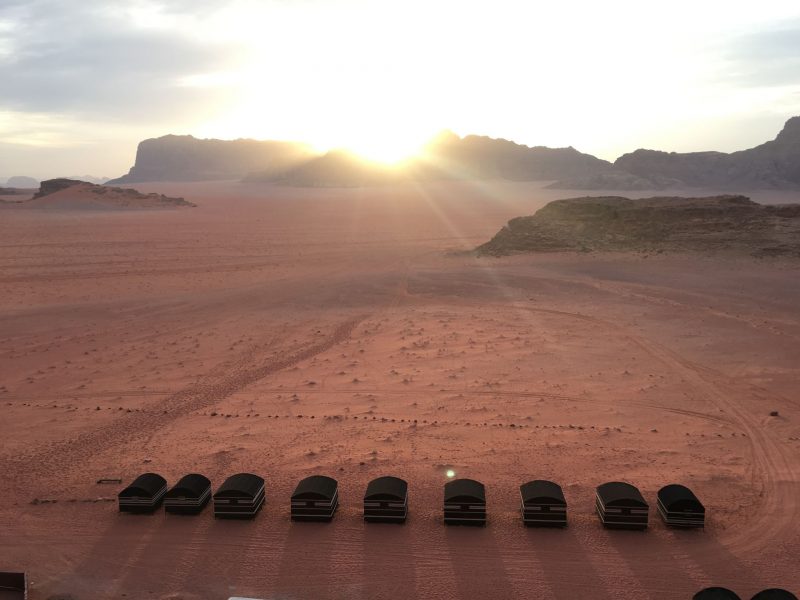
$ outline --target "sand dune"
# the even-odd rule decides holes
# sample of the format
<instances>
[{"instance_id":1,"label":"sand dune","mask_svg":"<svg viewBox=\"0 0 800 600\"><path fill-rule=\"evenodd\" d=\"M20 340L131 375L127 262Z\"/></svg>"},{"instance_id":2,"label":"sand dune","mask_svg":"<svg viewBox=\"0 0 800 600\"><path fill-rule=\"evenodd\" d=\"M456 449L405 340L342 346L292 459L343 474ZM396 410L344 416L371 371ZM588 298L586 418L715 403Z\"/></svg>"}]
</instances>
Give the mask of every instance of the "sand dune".
<instances>
[{"instance_id":1,"label":"sand dune","mask_svg":"<svg viewBox=\"0 0 800 600\"><path fill-rule=\"evenodd\" d=\"M800 590L795 558L800 550L800 432L797 382L800 375L800 266L795 259L707 258L680 255L551 253L480 259L467 252L487 240L507 221L566 194L528 184L446 183L417 187L303 190L245 184L160 184L151 191L185 197L199 206L191 211L100 213L87 218L57 212L8 210L0 221L0 427L4 501L0 510L0 564L29 571L34 600L68 593L76 600L99 598L219 598L231 595L288 598L686 598L705 585L726 585L746 598L769 585ZM233 471L255 471L267 480L267 505L254 522L218 522L207 512L197 517L119 515L113 500L121 485L98 485L98 477L120 477L126 483L143 471L161 472L171 483L189 471L203 472L217 485ZM592 510L594 486L614 478L637 484L651 504L651 527L646 533L603 530ZM444 528L440 502L447 468L486 483L490 522L485 529ZM518 514L518 485L536 477L561 482L571 509L566 531L525 530ZM364 525L360 513L361 496L369 480L384 473L404 477L410 482L410 516L406 526ZM341 509L331 524L291 523L287 504L296 481L312 473L330 474L340 482ZM706 531L668 530L655 515L655 491L672 481L690 485L709 509ZM795 198L775 192L753 200L784 203Z\"/></svg>"}]
</instances>

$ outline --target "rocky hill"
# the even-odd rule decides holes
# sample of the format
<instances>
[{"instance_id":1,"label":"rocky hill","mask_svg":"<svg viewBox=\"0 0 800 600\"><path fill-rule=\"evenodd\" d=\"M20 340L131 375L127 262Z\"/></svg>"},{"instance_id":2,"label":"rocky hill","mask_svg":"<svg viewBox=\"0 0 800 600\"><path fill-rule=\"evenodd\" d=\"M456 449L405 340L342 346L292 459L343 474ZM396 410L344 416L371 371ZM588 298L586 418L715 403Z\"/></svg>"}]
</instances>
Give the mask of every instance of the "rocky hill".
<instances>
[{"instance_id":1,"label":"rocky hill","mask_svg":"<svg viewBox=\"0 0 800 600\"><path fill-rule=\"evenodd\" d=\"M139 144L134 165L127 175L107 182L111 184L171 181L238 180L255 171L272 174L284 171L315 156L309 147L298 143L275 141L260 141L244 139L229 141L210 139L198 139L191 136L168 135L159 138L144 140Z\"/></svg>"},{"instance_id":2,"label":"rocky hill","mask_svg":"<svg viewBox=\"0 0 800 600\"><path fill-rule=\"evenodd\" d=\"M16 205L22 208L52 209L59 210L118 210L174 208L191 207L196 206L182 198L175 198L153 193L141 193L133 189L97 185L80 181L63 178L43 181L39 190L32 198Z\"/></svg>"},{"instance_id":3,"label":"rocky hill","mask_svg":"<svg viewBox=\"0 0 800 600\"><path fill-rule=\"evenodd\" d=\"M800 256L800 204L769 206L758 204L743 196L730 195L698 198L658 197L636 200L620 197L585 197L560 200L549 203L534 215L512 219L488 242L477 248L479 254L498 256L525 252L570 251L709 252L731 252L762 256Z\"/></svg>"}]
</instances>

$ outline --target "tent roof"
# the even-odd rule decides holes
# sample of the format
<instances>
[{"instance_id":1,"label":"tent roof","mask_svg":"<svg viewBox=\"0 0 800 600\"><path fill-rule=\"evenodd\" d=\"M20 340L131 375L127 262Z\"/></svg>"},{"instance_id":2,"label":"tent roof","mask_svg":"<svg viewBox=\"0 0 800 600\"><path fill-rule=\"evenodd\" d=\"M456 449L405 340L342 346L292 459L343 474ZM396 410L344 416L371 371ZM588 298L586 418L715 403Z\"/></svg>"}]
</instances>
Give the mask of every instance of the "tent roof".
<instances>
[{"instance_id":1,"label":"tent roof","mask_svg":"<svg viewBox=\"0 0 800 600\"><path fill-rule=\"evenodd\" d=\"M727 588L719 587L709 587L698 592L693 596L693 600L741 600L737 594Z\"/></svg>"},{"instance_id":2,"label":"tent roof","mask_svg":"<svg viewBox=\"0 0 800 600\"><path fill-rule=\"evenodd\" d=\"M245 495L252 498L256 496L261 488L265 484L264 479L256 475L248 473L240 473L228 477L222 485L218 489L214 496L240 496Z\"/></svg>"},{"instance_id":3,"label":"tent roof","mask_svg":"<svg viewBox=\"0 0 800 600\"><path fill-rule=\"evenodd\" d=\"M391 476L384 476L372 480L368 485L364 499L402 499L406 498L408 485L405 480Z\"/></svg>"},{"instance_id":4,"label":"tent roof","mask_svg":"<svg viewBox=\"0 0 800 600\"><path fill-rule=\"evenodd\" d=\"M704 512L705 510L702 504L692 491L688 488L679 484L670 484L661 488L658 493L658 497L665 506L669 507L679 503L684 505L688 504L693 506L699 511Z\"/></svg>"},{"instance_id":5,"label":"tent roof","mask_svg":"<svg viewBox=\"0 0 800 600\"><path fill-rule=\"evenodd\" d=\"M638 489L634 486L628 483L615 481L605 483L597 487L597 492L605 504L613 504L618 503L626 505L634 505L647 507L648 505Z\"/></svg>"},{"instance_id":6,"label":"tent roof","mask_svg":"<svg viewBox=\"0 0 800 600\"><path fill-rule=\"evenodd\" d=\"M520 485L520 490L523 501L526 502L545 499L566 505L566 501L561 487L557 484L551 481L543 480L533 480Z\"/></svg>"},{"instance_id":7,"label":"tent roof","mask_svg":"<svg viewBox=\"0 0 800 600\"><path fill-rule=\"evenodd\" d=\"M192 473L184 476L167 492L167 496L189 496L200 497L211 485L210 479L200 474Z\"/></svg>"},{"instance_id":8,"label":"tent roof","mask_svg":"<svg viewBox=\"0 0 800 600\"><path fill-rule=\"evenodd\" d=\"M336 480L327 476L315 475L306 478L300 481L292 495L292 499L319 499L328 500L332 499L337 490L338 484Z\"/></svg>"},{"instance_id":9,"label":"tent roof","mask_svg":"<svg viewBox=\"0 0 800 600\"><path fill-rule=\"evenodd\" d=\"M153 496L167 484L166 480L161 475L154 473L144 473L136 478L133 482L119 493L120 497L143 496Z\"/></svg>"},{"instance_id":10,"label":"tent roof","mask_svg":"<svg viewBox=\"0 0 800 600\"><path fill-rule=\"evenodd\" d=\"M485 502L485 486L480 482L470 479L456 479L446 483L444 487L444 499L446 502L460 499L473 500L480 502Z\"/></svg>"},{"instance_id":11,"label":"tent roof","mask_svg":"<svg viewBox=\"0 0 800 600\"><path fill-rule=\"evenodd\" d=\"M754 595L752 600L797 600L797 596L787 590L776 588L770 588L762 591Z\"/></svg>"}]
</instances>

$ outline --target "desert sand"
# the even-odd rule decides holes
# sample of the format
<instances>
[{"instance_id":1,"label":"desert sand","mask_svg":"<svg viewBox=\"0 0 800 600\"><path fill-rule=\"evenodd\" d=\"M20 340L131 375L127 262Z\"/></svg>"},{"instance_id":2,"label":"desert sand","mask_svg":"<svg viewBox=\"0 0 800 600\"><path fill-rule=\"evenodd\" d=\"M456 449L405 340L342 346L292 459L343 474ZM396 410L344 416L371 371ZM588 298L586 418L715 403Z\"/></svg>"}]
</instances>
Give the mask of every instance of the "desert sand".
<instances>
[{"instance_id":1,"label":"desert sand","mask_svg":"<svg viewBox=\"0 0 800 600\"><path fill-rule=\"evenodd\" d=\"M504 598L684 599L706 585L725 585L746 598L768 586L800 591L800 263L789 259L719 258L674 254L550 253L479 259L465 252L490 239L509 218L531 214L546 202L579 194L528 184L459 183L390 188L304 189L233 183L136 185L139 190L184 197L198 206L186 211L75 212L14 209L0 213L0 482L0 566L29 572L32 599L179 598ZM172 483L188 471L205 473L216 487L227 475L248 470L267 478L267 506L252 522L214 521L209 508L198 517L119 515L114 499L123 485L97 485L98 478L121 478L124 484L146 470L161 473ZM604 531L593 512L594 487L612 479L637 484L652 507L648 532ZM441 524L442 489L448 469L486 483L490 523L484 528L448 528ZM569 502L569 527L564 530L524 529L518 511L518 485L534 477L559 481ZM291 523L287 506L296 481L315 472L338 478L342 506L331 524ZM410 515L406 526L363 524L360 502L368 480L387 474L403 477L410 483ZM673 481L691 486L708 508L703 532L666 529L655 511L655 493ZM748 194L761 202L798 202L797 193Z\"/></svg>"}]
</instances>

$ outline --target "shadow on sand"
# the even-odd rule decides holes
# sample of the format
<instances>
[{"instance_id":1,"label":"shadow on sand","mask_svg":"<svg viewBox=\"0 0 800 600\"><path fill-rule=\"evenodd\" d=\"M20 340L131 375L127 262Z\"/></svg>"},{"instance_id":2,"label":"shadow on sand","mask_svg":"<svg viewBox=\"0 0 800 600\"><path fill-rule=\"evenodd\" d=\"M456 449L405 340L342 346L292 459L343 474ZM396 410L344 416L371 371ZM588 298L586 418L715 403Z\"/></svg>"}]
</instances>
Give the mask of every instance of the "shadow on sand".
<instances>
[{"instance_id":1,"label":"shadow on sand","mask_svg":"<svg viewBox=\"0 0 800 600\"><path fill-rule=\"evenodd\" d=\"M544 571L544 576L548 581L555 600L572 600L578 598L591 598L595 600L613 600L613 596L607 591L603 580L593 566L588 554L577 538L574 527L561 528L526 528L525 535Z\"/></svg>"},{"instance_id":2,"label":"shadow on sand","mask_svg":"<svg viewBox=\"0 0 800 600\"><path fill-rule=\"evenodd\" d=\"M321 600L337 597L336 580L332 561L336 540L336 523L291 522L289 530L271 598L282 599L290 599L313 598Z\"/></svg>"},{"instance_id":3,"label":"shadow on sand","mask_svg":"<svg viewBox=\"0 0 800 600\"><path fill-rule=\"evenodd\" d=\"M67 582L56 591L60 593L72 593L77 598L85 597L80 590L89 590L98 597L112 598L117 596L116 590L121 577L141 558L155 533L163 523L164 514L158 511L152 514L133 514L123 513L116 515L111 525L104 531L81 563L76 566Z\"/></svg>"},{"instance_id":4,"label":"shadow on sand","mask_svg":"<svg viewBox=\"0 0 800 600\"><path fill-rule=\"evenodd\" d=\"M445 532L450 560L457 588L457 597L463 600L470 600L478 598L510 598L514 596L491 526L484 527L446 526Z\"/></svg>"},{"instance_id":5,"label":"shadow on sand","mask_svg":"<svg viewBox=\"0 0 800 600\"><path fill-rule=\"evenodd\" d=\"M411 536L408 524L378 523L364 523L363 554L364 559L362 580L364 584L365 598L380 600L394 600L400 598L417 598L414 557L411 546Z\"/></svg>"},{"instance_id":6,"label":"shadow on sand","mask_svg":"<svg viewBox=\"0 0 800 600\"><path fill-rule=\"evenodd\" d=\"M710 585L719 585L740 591L758 586L758 577L745 565L718 542L716 538L700 529L683 530L679 529L657 530L653 526L646 532L609 531L609 542L644 588L655 596L661 595L665 597L671 595L690 598L694 593Z\"/></svg>"}]
</instances>

